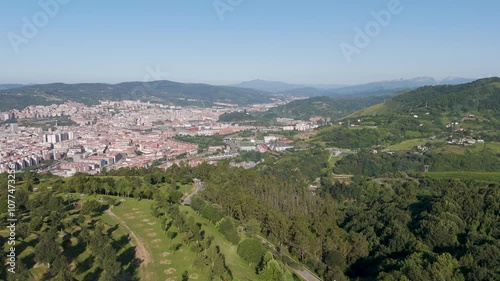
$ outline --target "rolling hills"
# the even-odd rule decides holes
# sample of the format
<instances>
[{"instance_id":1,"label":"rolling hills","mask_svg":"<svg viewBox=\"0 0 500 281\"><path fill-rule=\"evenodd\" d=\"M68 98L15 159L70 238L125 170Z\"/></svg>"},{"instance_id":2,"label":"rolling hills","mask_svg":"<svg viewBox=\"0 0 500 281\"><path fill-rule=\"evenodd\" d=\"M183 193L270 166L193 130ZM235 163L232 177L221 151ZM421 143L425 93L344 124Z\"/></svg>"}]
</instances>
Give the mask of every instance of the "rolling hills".
<instances>
[{"instance_id":1,"label":"rolling hills","mask_svg":"<svg viewBox=\"0 0 500 281\"><path fill-rule=\"evenodd\" d=\"M390 96L377 96L353 98L336 98L322 96L318 97L314 97L302 100L294 101L284 105L269 109L265 114L266 115L287 118L293 118L307 120L313 116L317 116L333 118L338 118L357 110L383 101L390 98Z\"/></svg>"},{"instance_id":2,"label":"rolling hills","mask_svg":"<svg viewBox=\"0 0 500 281\"><path fill-rule=\"evenodd\" d=\"M4 90L0 90L0 110L21 109L29 105L42 105L72 101L81 102L85 104L95 104L100 100L138 100L180 105L193 104L201 105L207 103L221 102L226 103L244 104L265 103L271 101L271 94L264 91L226 86L217 86L205 84L190 84L174 82L166 81L140 82L128 82L116 84L89 83L79 84L68 84L58 83L28 86Z\"/></svg>"},{"instance_id":3,"label":"rolling hills","mask_svg":"<svg viewBox=\"0 0 500 281\"><path fill-rule=\"evenodd\" d=\"M261 90L271 92L282 95L303 96L319 96L342 97L368 96L385 95L393 95L403 93L424 86L447 85L454 85L473 81L473 79L452 77L444 79L437 79L430 77L417 77L410 79L402 79L365 83L346 86L347 85L319 85L311 84L305 85L263 80L255 80L243 82L231 86Z\"/></svg>"},{"instance_id":4,"label":"rolling hills","mask_svg":"<svg viewBox=\"0 0 500 281\"><path fill-rule=\"evenodd\" d=\"M244 123L255 122L262 124L272 124L276 118L291 118L301 120L308 120L312 117L318 117L336 119L344 116L352 112L371 105L382 102L391 96L377 96L365 97L343 98L335 98L323 96L313 97L301 100L296 100L284 105L271 108L262 113L233 112L224 114L220 116L219 121L224 122Z\"/></svg>"},{"instance_id":5,"label":"rolling hills","mask_svg":"<svg viewBox=\"0 0 500 281\"><path fill-rule=\"evenodd\" d=\"M495 77L477 80L466 84L452 85L425 86L401 95L395 96L384 104L378 104L351 114L350 117L355 117L372 115L405 114L411 112L428 112L431 114L461 115L470 112L487 112L498 116L500 105L500 78Z\"/></svg>"}]
</instances>

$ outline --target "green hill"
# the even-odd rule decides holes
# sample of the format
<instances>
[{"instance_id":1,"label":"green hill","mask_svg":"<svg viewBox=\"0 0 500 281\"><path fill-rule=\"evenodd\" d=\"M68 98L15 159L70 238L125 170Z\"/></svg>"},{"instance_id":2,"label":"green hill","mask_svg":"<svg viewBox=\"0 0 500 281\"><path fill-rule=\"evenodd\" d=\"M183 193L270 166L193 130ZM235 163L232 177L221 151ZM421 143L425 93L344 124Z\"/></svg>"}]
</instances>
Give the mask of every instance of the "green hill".
<instances>
[{"instance_id":1,"label":"green hill","mask_svg":"<svg viewBox=\"0 0 500 281\"><path fill-rule=\"evenodd\" d=\"M414 112L428 112L431 114L438 114L445 113L449 115L462 115L466 113L472 113L476 112L491 113L496 116L499 116L500 100L500 77L481 79L470 83L454 85L426 86L394 97L383 105L376 105L351 114L351 117L374 115L395 114L402 114Z\"/></svg>"},{"instance_id":2,"label":"green hill","mask_svg":"<svg viewBox=\"0 0 500 281\"><path fill-rule=\"evenodd\" d=\"M301 120L308 120L312 117L317 117L337 119L359 109L381 102L391 97L388 96L376 96L366 97L344 98L334 98L322 96L300 100L296 100L289 103L272 108L262 113L232 112L221 115L219 121L224 122L247 123L252 122L256 124L260 124L273 125L276 118L291 118Z\"/></svg>"},{"instance_id":3,"label":"green hill","mask_svg":"<svg viewBox=\"0 0 500 281\"><path fill-rule=\"evenodd\" d=\"M377 96L354 98L334 98L322 96L320 97L314 97L302 100L294 101L284 105L269 109L266 113L276 115L276 117L286 117L306 120L314 116L328 117L333 118L338 118L356 110L381 102L389 98L389 96Z\"/></svg>"},{"instance_id":4,"label":"green hill","mask_svg":"<svg viewBox=\"0 0 500 281\"><path fill-rule=\"evenodd\" d=\"M194 104L202 106L217 102L241 104L266 103L271 101L271 94L258 90L224 86L217 86L205 84L190 84L167 81L155 81L151 82L128 82L116 84L87 83L81 84L68 84L58 83L28 86L19 88L0 90L0 110L21 109L29 105L44 105L69 101L81 102L89 105L98 103L99 100L133 100L152 101L161 103L181 105Z\"/></svg>"}]
</instances>

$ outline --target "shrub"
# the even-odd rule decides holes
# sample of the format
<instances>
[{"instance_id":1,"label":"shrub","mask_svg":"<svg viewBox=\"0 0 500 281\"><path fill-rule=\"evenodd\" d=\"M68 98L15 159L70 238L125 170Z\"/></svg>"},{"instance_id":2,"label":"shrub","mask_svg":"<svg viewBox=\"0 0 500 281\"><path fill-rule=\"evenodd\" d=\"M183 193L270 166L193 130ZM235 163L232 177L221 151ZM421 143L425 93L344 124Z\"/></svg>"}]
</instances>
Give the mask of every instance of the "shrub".
<instances>
[{"instance_id":1,"label":"shrub","mask_svg":"<svg viewBox=\"0 0 500 281\"><path fill-rule=\"evenodd\" d=\"M257 265L262 259L266 252L265 248L259 240L254 238L250 238L252 239L246 239L241 242L238 246L237 252L239 256L240 256L247 261L255 265Z\"/></svg>"}]
</instances>

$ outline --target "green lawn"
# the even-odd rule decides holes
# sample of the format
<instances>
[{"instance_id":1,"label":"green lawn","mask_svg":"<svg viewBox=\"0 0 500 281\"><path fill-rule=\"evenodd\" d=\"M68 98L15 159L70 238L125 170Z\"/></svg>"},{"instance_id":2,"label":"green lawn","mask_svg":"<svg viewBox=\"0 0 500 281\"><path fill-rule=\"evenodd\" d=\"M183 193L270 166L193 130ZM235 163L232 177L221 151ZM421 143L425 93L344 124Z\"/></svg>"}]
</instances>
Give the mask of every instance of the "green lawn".
<instances>
[{"instance_id":1,"label":"green lawn","mask_svg":"<svg viewBox=\"0 0 500 281\"><path fill-rule=\"evenodd\" d=\"M374 114L384 114L389 112L389 110L387 110L385 103L378 103L380 104L376 104L363 109L355 112L347 116L347 117L351 118L365 116L370 116Z\"/></svg>"}]
</instances>

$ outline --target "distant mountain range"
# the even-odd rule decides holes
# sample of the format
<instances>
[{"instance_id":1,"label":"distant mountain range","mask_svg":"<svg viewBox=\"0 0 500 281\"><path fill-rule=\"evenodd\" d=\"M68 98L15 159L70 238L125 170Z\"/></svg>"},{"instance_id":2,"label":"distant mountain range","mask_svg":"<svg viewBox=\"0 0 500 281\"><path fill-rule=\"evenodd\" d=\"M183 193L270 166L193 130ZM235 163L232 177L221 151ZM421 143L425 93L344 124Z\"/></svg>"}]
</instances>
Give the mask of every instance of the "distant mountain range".
<instances>
[{"instance_id":1,"label":"distant mountain range","mask_svg":"<svg viewBox=\"0 0 500 281\"><path fill-rule=\"evenodd\" d=\"M18 84L0 84L0 90L3 90L10 89L23 87L28 85Z\"/></svg>"},{"instance_id":2,"label":"distant mountain range","mask_svg":"<svg viewBox=\"0 0 500 281\"><path fill-rule=\"evenodd\" d=\"M270 81L258 79L255 80L247 81L236 84L230 85L231 86L245 88L250 88L269 92L276 93L286 92L292 90L303 88L328 89L334 89L343 87L346 85L325 85L303 84L292 84L283 82L275 81Z\"/></svg>"},{"instance_id":3,"label":"distant mountain range","mask_svg":"<svg viewBox=\"0 0 500 281\"><path fill-rule=\"evenodd\" d=\"M272 94L259 90L226 86L218 86L203 84L180 83L169 81L154 81L152 82L128 82L116 84L89 83L79 84L67 84L59 83L25 86L3 90L0 90L0 110L21 109L29 105L46 105L56 103L63 103L67 101L75 101L90 105L96 104L101 100L139 100L178 105L209 105L217 102L239 104L267 103L272 101Z\"/></svg>"},{"instance_id":4,"label":"distant mountain range","mask_svg":"<svg viewBox=\"0 0 500 281\"><path fill-rule=\"evenodd\" d=\"M411 79L403 79L387 81L382 81L350 86L336 85L309 85L291 84L282 82L259 80L254 80L232 85L236 87L249 88L271 92L276 94L302 96L326 96L337 97L387 95L396 94L415 89L419 87L426 86L452 84L460 84L474 81L474 79L462 78L449 78L438 80L431 77L419 77Z\"/></svg>"},{"instance_id":5,"label":"distant mountain range","mask_svg":"<svg viewBox=\"0 0 500 281\"><path fill-rule=\"evenodd\" d=\"M29 105L45 105L70 101L81 102L88 105L96 104L101 100L138 100L177 105L191 105L208 106L218 102L244 105L271 102L275 96L324 96L336 98L345 98L396 95L410 91L422 86L450 84L458 84L472 81L472 79L460 78L451 78L442 80L426 77L385 81L350 86L334 85L303 85L272 81L256 80L241 83L236 85L222 86L194 83L182 83L170 81L136 82L127 82L116 84L90 83L76 84L69 84L59 83L31 85L11 84L0 84L0 110L21 109Z\"/></svg>"},{"instance_id":6,"label":"distant mountain range","mask_svg":"<svg viewBox=\"0 0 500 281\"><path fill-rule=\"evenodd\" d=\"M430 113L438 115L443 113L461 116L468 112L491 112L491 114L500 116L500 78L487 78L468 83L453 85L449 82L444 85L425 86L397 95L374 95L365 97L361 96L342 97L318 96L292 102L272 108L261 114L253 114L234 112L221 116L221 121L228 122L238 122L274 120L278 117L285 117L306 120L314 116L329 117L335 119L349 115L353 117L392 114L402 114L406 115L410 112ZM414 79L414 83L428 83L434 81L426 79ZM388 83L384 86L390 90L397 83ZM295 91L298 91L311 88L300 88ZM407 86L412 84L404 80ZM434 80L435 84L440 82Z\"/></svg>"}]
</instances>

